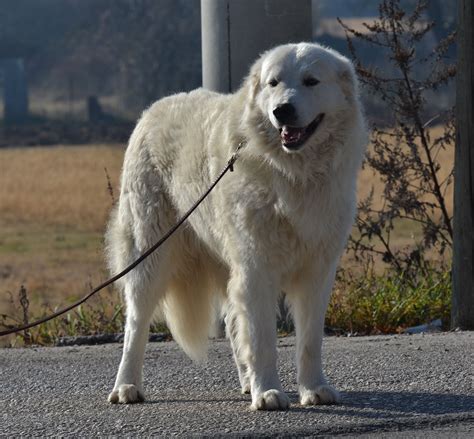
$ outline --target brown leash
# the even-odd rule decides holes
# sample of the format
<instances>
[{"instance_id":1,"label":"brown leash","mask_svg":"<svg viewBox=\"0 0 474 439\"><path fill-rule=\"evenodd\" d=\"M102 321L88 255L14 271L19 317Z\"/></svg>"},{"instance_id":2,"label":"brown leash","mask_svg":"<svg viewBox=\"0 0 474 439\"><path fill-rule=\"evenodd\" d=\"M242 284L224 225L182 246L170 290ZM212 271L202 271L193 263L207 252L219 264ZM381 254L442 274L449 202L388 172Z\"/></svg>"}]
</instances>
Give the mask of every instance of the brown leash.
<instances>
[{"instance_id":1,"label":"brown leash","mask_svg":"<svg viewBox=\"0 0 474 439\"><path fill-rule=\"evenodd\" d=\"M233 173L233 167L239 156L241 150L246 144L243 140L238 146L236 150L228 161L225 167L207 190L181 218L164 236L137 259L120 272L102 283L81 299L66 307L46 317L31 323L26 324L22 326L12 328L4 331L0 331L0 336L5 336L28 329L46 322L55 318L69 311L83 303L98 292L124 276L132 270L161 246L186 220L210 193L222 178L229 170Z\"/></svg>"}]
</instances>

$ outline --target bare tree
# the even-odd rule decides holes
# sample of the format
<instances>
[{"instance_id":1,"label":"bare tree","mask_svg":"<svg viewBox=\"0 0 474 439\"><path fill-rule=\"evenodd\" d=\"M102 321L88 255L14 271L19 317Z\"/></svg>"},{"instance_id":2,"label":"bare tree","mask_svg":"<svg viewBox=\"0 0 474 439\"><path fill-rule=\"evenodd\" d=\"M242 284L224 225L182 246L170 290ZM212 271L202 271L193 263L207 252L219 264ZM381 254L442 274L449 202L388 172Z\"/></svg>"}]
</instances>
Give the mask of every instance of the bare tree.
<instances>
[{"instance_id":1,"label":"bare tree","mask_svg":"<svg viewBox=\"0 0 474 439\"><path fill-rule=\"evenodd\" d=\"M118 61L122 83L121 88L125 97L126 104L141 110L155 100L167 94L174 92L193 89L201 85L201 63L199 2L192 2L185 0L113 0L103 11L96 39L105 56L111 57Z\"/></svg>"},{"instance_id":2,"label":"bare tree","mask_svg":"<svg viewBox=\"0 0 474 439\"><path fill-rule=\"evenodd\" d=\"M350 249L357 258L380 255L384 261L398 271L423 270L426 264L428 250L434 250L443 254L447 248L451 249L453 240L452 218L446 204L446 194L452 190L453 173L452 168L445 177L441 177L441 164L438 159L439 150L453 147L454 131L453 114L451 110L444 114L431 114L429 104L429 94L435 93L455 75L455 66L445 60L445 54L454 40L454 33L439 42L432 52L423 57L417 56L417 48L436 23L423 20L427 2L418 1L411 12L405 11L398 0L383 0L379 7L379 17L372 23L365 25L369 33L360 33L340 22L347 32L349 46L361 81L368 91L382 100L393 111L392 128L373 127L372 148L368 153L366 163L383 182L384 190L376 204L373 192L365 199L360 202L357 220L357 231L350 240ZM363 64L357 54L356 41L362 41L368 46L382 51L390 61L394 72L389 75ZM401 220L416 224L421 230L421 238L408 248L396 248L391 240L396 224ZM428 129L434 121L443 122L445 127L442 134L434 139Z\"/></svg>"}]
</instances>

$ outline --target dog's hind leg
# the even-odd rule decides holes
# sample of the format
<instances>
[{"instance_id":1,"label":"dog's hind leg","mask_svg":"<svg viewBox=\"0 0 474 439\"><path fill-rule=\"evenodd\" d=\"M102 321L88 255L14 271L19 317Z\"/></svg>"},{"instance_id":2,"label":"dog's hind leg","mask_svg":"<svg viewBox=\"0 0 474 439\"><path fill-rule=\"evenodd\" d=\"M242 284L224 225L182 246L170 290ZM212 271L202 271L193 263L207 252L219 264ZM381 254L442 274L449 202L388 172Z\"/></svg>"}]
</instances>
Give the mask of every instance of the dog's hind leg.
<instances>
[{"instance_id":1,"label":"dog's hind leg","mask_svg":"<svg viewBox=\"0 0 474 439\"><path fill-rule=\"evenodd\" d=\"M142 371L145 352L145 347L148 337L149 328L152 315L157 303L157 295L153 294L149 285L138 279L139 273L133 276L136 279L126 281L124 294L127 308L126 313L125 336L122 358L117 375L113 391L109 396L109 402L114 403L129 403L144 401L144 396L142 384Z\"/></svg>"},{"instance_id":2,"label":"dog's hind leg","mask_svg":"<svg viewBox=\"0 0 474 439\"><path fill-rule=\"evenodd\" d=\"M239 348L238 329L237 315L229 308L226 314L225 320L226 328L227 335L230 340L233 351L234 358L237 368L241 389L242 394L250 394L251 389L250 384L249 369L247 365Z\"/></svg>"},{"instance_id":3,"label":"dog's hind leg","mask_svg":"<svg viewBox=\"0 0 474 439\"><path fill-rule=\"evenodd\" d=\"M142 372L146 342L148 338L150 322L160 296L159 291L153 291L149 279L142 279L139 277L144 277L143 269L139 269L136 273L131 274L125 282L126 319L125 334L123 353L113 391L109 396L109 402L114 403L130 403L144 401L144 396L142 384Z\"/></svg>"},{"instance_id":4,"label":"dog's hind leg","mask_svg":"<svg viewBox=\"0 0 474 439\"><path fill-rule=\"evenodd\" d=\"M143 401L144 397L142 382L142 373L145 349L148 338L150 322L160 299L163 297L167 281L167 252L163 251L158 255L154 255L151 260L146 260L125 277L123 284L126 307L126 315L125 336L122 357L114 387L108 399L112 403L131 403Z\"/></svg>"},{"instance_id":5,"label":"dog's hind leg","mask_svg":"<svg viewBox=\"0 0 474 439\"><path fill-rule=\"evenodd\" d=\"M122 357L114 387L109 397L110 403L132 403L144 400L142 381L142 370L146 343L148 338L150 321L160 300L164 296L170 274L169 265L170 242L169 241L120 280L119 284L123 293L126 309L125 337ZM112 274L122 270L155 243L168 227L168 219L159 217L160 208L164 210L167 206L164 196L160 196L157 188L159 184L143 177L136 180L142 185L136 189L133 181L124 179L120 203L110 222L106 237L108 260Z\"/></svg>"}]
</instances>

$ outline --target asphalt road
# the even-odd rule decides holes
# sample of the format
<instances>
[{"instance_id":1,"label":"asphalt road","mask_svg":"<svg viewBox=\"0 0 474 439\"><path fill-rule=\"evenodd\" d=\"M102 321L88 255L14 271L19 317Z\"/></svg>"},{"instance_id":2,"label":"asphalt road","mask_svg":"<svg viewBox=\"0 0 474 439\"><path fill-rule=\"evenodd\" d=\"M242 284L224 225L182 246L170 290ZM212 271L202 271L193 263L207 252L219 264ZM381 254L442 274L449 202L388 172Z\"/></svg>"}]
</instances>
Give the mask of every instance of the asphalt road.
<instances>
[{"instance_id":1,"label":"asphalt road","mask_svg":"<svg viewBox=\"0 0 474 439\"><path fill-rule=\"evenodd\" d=\"M279 339L280 375L292 401L291 410L284 412L250 412L249 396L239 394L238 381L228 342L224 340L211 342L208 363L202 366L194 365L173 342L149 343L145 363L146 403L134 405L110 405L105 401L113 383L121 352L121 345L17 349L0 349L0 437L81 436L85 437L122 436L128 437L185 435L210 436L220 435L251 436L330 436L402 438L411 437L443 438L448 437L474 438L474 333L460 332L443 334L364 337L359 338L327 337L324 342L326 371L332 383L343 392L342 404L334 406L299 407L296 391L293 337Z\"/></svg>"}]
</instances>

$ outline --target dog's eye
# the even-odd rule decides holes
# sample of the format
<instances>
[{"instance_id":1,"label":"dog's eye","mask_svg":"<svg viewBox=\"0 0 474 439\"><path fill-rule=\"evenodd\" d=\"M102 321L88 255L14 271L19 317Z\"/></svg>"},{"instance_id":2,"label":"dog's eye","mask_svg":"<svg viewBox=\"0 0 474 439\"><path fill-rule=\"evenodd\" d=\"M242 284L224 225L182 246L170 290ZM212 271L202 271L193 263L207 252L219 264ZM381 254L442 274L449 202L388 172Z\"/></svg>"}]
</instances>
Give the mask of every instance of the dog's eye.
<instances>
[{"instance_id":1,"label":"dog's eye","mask_svg":"<svg viewBox=\"0 0 474 439\"><path fill-rule=\"evenodd\" d=\"M268 84L272 87L276 87L278 84L280 82L276 79L274 78L270 80Z\"/></svg>"},{"instance_id":2,"label":"dog's eye","mask_svg":"<svg viewBox=\"0 0 474 439\"><path fill-rule=\"evenodd\" d=\"M308 77L304 79L303 82L304 85L309 87L316 86L320 81L313 77Z\"/></svg>"}]
</instances>

